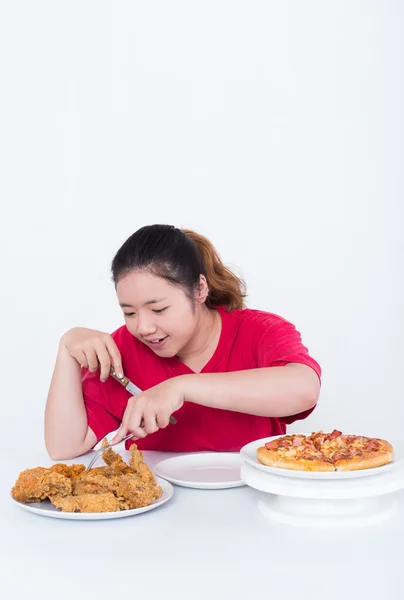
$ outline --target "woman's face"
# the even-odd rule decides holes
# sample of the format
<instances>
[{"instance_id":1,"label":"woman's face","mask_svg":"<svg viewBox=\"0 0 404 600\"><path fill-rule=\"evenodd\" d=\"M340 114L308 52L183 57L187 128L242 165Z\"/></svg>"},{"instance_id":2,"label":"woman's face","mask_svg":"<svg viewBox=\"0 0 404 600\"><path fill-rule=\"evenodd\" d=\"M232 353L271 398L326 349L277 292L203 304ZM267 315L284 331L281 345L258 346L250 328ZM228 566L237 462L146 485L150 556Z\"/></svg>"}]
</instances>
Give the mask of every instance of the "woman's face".
<instances>
[{"instance_id":1,"label":"woman's face","mask_svg":"<svg viewBox=\"0 0 404 600\"><path fill-rule=\"evenodd\" d=\"M132 271L119 280L116 288L118 299L123 311L127 327L131 334L148 346L158 355L165 358L176 356L189 342L195 333L198 322L198 311L193 309L192 305L182 288L171 284L166 280L144 271ZM196 299L196 309L201 306ZM198 291L198 297L204 297L204 289L201 296Z\"/></svg>"}]
</instances>

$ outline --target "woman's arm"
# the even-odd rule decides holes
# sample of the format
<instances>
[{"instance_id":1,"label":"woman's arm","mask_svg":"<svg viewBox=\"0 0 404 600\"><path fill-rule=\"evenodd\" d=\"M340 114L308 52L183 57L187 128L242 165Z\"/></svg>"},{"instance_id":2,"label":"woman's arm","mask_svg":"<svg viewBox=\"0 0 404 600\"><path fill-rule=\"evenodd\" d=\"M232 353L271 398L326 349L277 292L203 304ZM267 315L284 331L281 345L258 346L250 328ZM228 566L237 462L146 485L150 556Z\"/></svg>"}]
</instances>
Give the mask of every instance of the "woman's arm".
<instances>
[{"instance_id":1,"label":"woman's arm","mask_svg":"<svg viewBox=\"0 0 404 600\"><path fill-rule=\"evenodd\" d=\"M79 363L72 357L62 341L59 346L59 350L53 375L48 395L45 413L45 442L48 453L53 460L61 460L73 458L82 454L89 450L97 441L93 432L88 428L86 412L83 399L81 379L81 368Z\"/></svg>"},{"instance_id":2,"label":"woman's arm","mask_svg":"<svg viewBox=\"0 0 404 600\"><path fill-rule=\"evenodd\" d=\"M168 425L170 415L181 408L184 402L191 402L209 407L268 417L285 417L298 414L313 407L317 402L320 389L319 377L311 367L296 363L290 363L284 366L223 373L181 375L167 380L134 397L129 398L121 426L111 443L118 443L130 430L137 438L142 438ZM140 425L144 420L144 428Z\"/></svg>"},{"instance_id":3,"label":"woman's arm","mask_svg":"<svg viewBox=\"0 0 404 600\"><path fill-rule=\"evenodd\" d=\"M93 373L100 371L100 381L107 381L112 363L118 373L123 373L120 353L114 340L109 334L89 329L75 328L68 331L61 339L55 367L48 395L45 414L45 442L47 450L52 459L57 460L70 459L85 453L96 444L97 438L93 430L89 427L82 389L82 379L81 366L86 367Z\"/></svg>"},{"instance_id":4,"label":"woman's arm","mask_svg":"<svg viewBox=\"0 0 404 600\"><path fill-rule=\"evenodd\" d=\"M291 363L284 366L223 373L194 374L179 376L178 383L182 390L186 401L206 406L261 416L274 417L281 417L297 414L313 407L317 402L320 390L320 382L318 376L312 368L302 364Z\"/></svg>"}]
</instances>

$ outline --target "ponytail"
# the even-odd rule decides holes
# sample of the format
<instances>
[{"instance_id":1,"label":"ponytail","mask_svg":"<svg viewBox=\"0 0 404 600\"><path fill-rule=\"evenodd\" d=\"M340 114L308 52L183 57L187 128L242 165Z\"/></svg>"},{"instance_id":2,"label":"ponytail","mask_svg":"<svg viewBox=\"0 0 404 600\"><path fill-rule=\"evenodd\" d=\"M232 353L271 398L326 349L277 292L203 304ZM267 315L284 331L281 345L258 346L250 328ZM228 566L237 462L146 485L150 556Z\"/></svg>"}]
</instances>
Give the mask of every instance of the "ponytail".
<instances>
[{"instance_id":1,"label":"ponytail","mask_svg":"<svg viewBox=\"0 0 404 600\"><path fill-rule=\"evenodd\" d=\"M209 292L206 302L207 307L211 308L222 305L226 306L229 311L245 307L246 287L244 281L238 277L228 268L223 263L214 245L205 237L191 230L185 229L180 229L184 234L193 241L197 248L201 257L209 290Z\"/></svg>"}]
</instances>

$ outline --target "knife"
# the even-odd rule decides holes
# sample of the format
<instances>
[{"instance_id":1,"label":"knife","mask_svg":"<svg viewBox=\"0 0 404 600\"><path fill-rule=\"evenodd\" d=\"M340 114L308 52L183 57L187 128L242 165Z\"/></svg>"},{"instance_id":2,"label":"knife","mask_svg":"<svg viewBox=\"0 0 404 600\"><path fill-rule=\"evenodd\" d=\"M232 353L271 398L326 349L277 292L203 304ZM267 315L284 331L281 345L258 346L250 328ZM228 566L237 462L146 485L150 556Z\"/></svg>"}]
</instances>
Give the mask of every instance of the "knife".
<instances>
[{"instance_id":1,"label":"knife","mask_svg":"<svg viewBox=\"0 0 404 600\"><path fill-rule=\"evenodd\" d=\"M134 384L125 376L119 378L113 366L111 366L110 371L111 376L115 379L122 385L123 385L128 392L133 395L137 395L143 391ZM170 423L174 424L178 423L174 416L170 416Z\"/></svg>"}]
</instances>

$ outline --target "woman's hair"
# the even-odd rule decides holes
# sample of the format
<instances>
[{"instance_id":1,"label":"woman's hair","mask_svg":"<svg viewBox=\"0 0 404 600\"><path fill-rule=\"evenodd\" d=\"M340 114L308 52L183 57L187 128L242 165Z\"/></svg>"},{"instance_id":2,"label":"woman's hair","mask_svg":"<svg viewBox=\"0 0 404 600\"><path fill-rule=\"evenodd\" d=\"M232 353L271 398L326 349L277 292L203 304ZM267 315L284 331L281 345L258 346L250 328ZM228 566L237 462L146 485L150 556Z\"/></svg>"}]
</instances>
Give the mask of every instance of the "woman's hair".
<instances>
[{"instance_id":1,"label":"woman's hair","mask_svg":"<svg viewBox=\"0 0 404 600\"><path fill-rule=\"evenodd\" d=\"M246 291L245 283L223 264L217 251L211 242L201 235L187 229L179 229L173 226L157 224L143 227L130 236L117 252L112 262L112 275L115 286L126 273L135 270L145 270L183 288L189 298L193 301L193 294L202 274L206 277L209 292L206 301L207 308L223 305L229 310L243 308Z\"/></svg>"}]
</instances>

